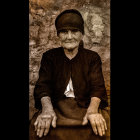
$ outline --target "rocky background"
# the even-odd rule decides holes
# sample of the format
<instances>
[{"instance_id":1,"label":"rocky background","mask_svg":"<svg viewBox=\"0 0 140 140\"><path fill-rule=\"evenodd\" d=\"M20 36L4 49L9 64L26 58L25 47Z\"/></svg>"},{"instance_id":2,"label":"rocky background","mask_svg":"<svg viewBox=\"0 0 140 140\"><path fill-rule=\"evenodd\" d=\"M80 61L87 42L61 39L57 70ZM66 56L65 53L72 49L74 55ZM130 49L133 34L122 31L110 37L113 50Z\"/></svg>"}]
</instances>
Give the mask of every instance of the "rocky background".
<instances>
[{"instance_id":1,"label":"rocky background","mask_svg":"<svg viewBox=\"0 0 140 140\"><path fill-rule=\"evenodd\" d=\"M54 24L56 16L61 12L66 9L71 9L71 8L79 10L83 16L85 23L85 27L84 46L85 48L96 51L101 56L103 73L108 96L108 101L110 106L110 1L108 0L29 0L29 55L29 72L30 76L29 87L30 91L29 92L29 119L31 119L33 115L37 110L34 107L33 91L34 89L35 84L38 78L38 73L40 65L40 61L43 53L48 50L50 49L60 47L59 42Z\"/></svg>"}]
</instances>

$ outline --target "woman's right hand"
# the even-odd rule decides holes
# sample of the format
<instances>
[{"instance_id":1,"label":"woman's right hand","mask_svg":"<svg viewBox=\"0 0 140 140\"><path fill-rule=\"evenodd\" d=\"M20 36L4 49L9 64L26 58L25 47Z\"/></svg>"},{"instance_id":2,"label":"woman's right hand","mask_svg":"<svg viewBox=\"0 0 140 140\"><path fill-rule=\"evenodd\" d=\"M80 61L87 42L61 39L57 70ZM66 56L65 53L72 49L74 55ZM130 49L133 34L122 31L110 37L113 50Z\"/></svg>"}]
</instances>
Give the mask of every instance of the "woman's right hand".
<instances>
[{"instance_id":1,"label":"woman's right hand","mask_svg":"<svg viewBox=\"0 0 140 140\"><path fill-rule=\"evenodd\" d=\"M44 136L43 135L43 133L45 137L47 134L48 134L50 126L51 124L55 129L56 125L56 122L57 118L55 112L53 111L49 111L46 113L47 112L43 113L43 111L37 118L34 124L35 128L35 131L37 131L37 135L40 137Z\"/></svg>"}]
</instances>

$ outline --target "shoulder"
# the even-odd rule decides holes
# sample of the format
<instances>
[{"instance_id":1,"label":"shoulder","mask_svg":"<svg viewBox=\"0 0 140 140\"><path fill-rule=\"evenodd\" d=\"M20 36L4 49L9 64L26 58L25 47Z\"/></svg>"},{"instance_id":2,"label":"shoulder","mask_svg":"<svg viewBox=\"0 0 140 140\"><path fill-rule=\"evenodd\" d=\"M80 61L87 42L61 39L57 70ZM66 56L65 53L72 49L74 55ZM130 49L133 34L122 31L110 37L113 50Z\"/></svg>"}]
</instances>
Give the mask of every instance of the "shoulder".
<instances>
[{"instance_id":1,"label":"shoulder","mask_svg":"<svg viewBox=\"0 0 140 140\"><path fill-rule=\"evenodd\" d=\"M95 51L84 48L83 47L83 52L86 56L91 58L94 59L100 58L99 54L96 52Z\"/></svg>"},{"instance_id":2,"label":"shoulder","mask_svg":"<svg viewBox=\"0 0 140 140\"><path fill-rule=\"evenodd\" d=\"M48 50L47 51L43 53L43 57L49 57L53 58L53 56L57 56L60 55L61 51L62 53L62 47L57 47L59 48L55 48Z\"/></svg>"},{"instance_id":3,"label":"shoulder","mask_svg":"<svg viewBox=\"0 0 140 140\"><path fill-rule=\"evenodd\" d=\"M84 59L85 57L86 61L90 62L88 63L92 65L95 64L93 65L98 64L102 64L101 58L97 52L87 49L84 48L83 50L84 54Z\"/></svg>"}]
</instances>

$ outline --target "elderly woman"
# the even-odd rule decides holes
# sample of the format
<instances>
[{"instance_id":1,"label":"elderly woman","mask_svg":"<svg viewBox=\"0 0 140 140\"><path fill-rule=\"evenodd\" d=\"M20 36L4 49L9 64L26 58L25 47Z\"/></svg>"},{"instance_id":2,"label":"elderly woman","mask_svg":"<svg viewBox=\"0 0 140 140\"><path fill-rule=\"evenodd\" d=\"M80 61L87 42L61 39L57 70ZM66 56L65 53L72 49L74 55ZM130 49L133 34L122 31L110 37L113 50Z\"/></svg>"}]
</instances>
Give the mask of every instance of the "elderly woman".
<instances>
[{"instance_id":1,"label":"elderly woman","mask_svg":"<svg viewBox=\"0 0 140 140\"><path fill-rule=\"evenodd\" d=\"M84 35L84 21L80 12L74 9L64 11L58 15L55 21L56 30L62 46L48 51L43 54L39 74L39 78L36 84L34 91L35 107L40 110L34 115L30 125L30 140L39 140L37 139L46 140L101 140L106 139L109 131L109 116L105 109L107 106L107 97L101 65L101 60L99 55L95 51L88 50L83 47L84 44L82 40Z\"/></svg>"}]
</instances>

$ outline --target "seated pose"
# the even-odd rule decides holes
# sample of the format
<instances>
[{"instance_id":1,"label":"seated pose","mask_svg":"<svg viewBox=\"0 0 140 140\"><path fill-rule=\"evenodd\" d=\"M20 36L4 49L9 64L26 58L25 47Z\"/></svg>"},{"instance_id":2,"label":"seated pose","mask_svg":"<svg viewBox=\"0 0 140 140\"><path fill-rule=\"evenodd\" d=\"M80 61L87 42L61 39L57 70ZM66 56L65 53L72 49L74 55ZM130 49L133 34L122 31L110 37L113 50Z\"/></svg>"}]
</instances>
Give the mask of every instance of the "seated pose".
<instances>
[{"instance_id":1,"label":"seated pose","mask_svg":"<svg viewBox=\"0 0 140 140\"><path fill-rule=\"evenodd\" d=\"M83 38L84 34L84 21L79 11L73 9L63 11L60 15L58 15L55 21L56 30L62 46L45 52L42 57L38 80L36 83L34 91L35 107L40 110L33 116L30 125L30 140L95 140L107 140L109 136L109 116L105 108L108 106L107 97L104 80L102 72L101 64L102 64L100 56L95 52L84 48Z\"/></svg>"}]
</instances>

